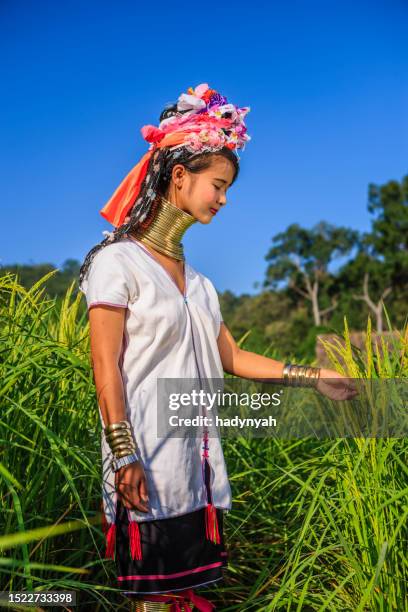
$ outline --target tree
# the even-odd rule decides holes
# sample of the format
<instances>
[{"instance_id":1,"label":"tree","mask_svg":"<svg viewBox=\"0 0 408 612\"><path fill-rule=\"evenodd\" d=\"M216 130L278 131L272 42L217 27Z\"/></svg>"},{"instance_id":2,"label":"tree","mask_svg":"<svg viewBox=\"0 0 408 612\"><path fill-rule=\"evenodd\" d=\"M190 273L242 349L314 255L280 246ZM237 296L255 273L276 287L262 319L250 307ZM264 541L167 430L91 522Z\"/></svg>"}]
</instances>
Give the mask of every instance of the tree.
<instances>
[{"instance_id":1,"label":"tree","mask_svg":"<svg viewBox=\"0 0 408 612\"><path fill-rule=\"evenodd\" d=\"M337 296L331 296L331 304L323 308L322 295L324 289L326 298L330 288L331 278L329 267L333 260L349 253L358 242L358 231L343 227L336 227L326 222L322 221L310 229L305 229L296 224L290 225L285 232L280 233L272 238L273 246L264 258L269 262L264 283L264 287L276 288L283 281L300 296L311 303L315 326L321 325L324 317L337 307Z\"/></svg>"},{"instance_id":2,"label":"tree","mask_svg":"<svg viewBox=\"0 0 408 612\"><path fill-rule=\"evenodd\" d=\"M68 287L73 281L78 279L80 266L80 262L74 259L66 259L56 274L49 279L44 285L46 292L49 296L64 296ZM40 264L11 264L0 267L0 274L11 272L17 274L19 281L24 287L29 288L47 273L57 268L53 263L44 263Z\"/></svg>"},{"instance_id":3,"label":"tree","mask_svg":"<svg viewBox=\"0 0 408 612\"><path fill-rule=\"evenodd\" d=\"M368 188L368 210L373 216L371 227L371 232L364 234L359 242L359 251L355 259L343 268L341 275L347 277L349 287L362 287L362 293L351 295L355 299L364 301L376 319L376 328L378 333L383 332L383 316L384 300L393 292L394 300L402 302L406 296L408 281L408 175L403 178L402 183L392 180L380 186L371 183Z\"/></svg>"},{"instance_id":4,"label":"tree","mask_svg":"<svg viewBox=\"0 0 408 612\"><path fill-rule=\"evenodd\" d=\"M62 274L66 276L69 279L78 278L81 265L79 261L75 259L69 258L64 261L62 265L61 270Z\"/></svg>"},{"instance_id":5,"label":"tree","mask_svg":"<svg viewBox=\"0 0 408 612\"><path fill-rule=\"evenodd\" d=\"M370 297L369 284L369 273L367 270L364 274L363 285L363 292L361 295L353 294L353 299L363 300L368 306L371 311L375 315L376 319L376 329L377 333L383 333L383 313L384 301L386 297L390 294L392 290L392 286L389 286L384 289L379 297L377 302L374 302L372 297Z\"/></svg>"},{"instance_id":6,"label":"tree","mask_svg":"<svg viewBox=\"0 0 408 612\"><path fill-rule=\"evenodd\" d=\"M368 253L387 264L392 270L392 284L406 289L408 282L408 174L401 181L391 180L381 186L370 184L368 190L368 210L373 216L371 232L364 237L364 244Z\"/></svg>"}]
</instances>

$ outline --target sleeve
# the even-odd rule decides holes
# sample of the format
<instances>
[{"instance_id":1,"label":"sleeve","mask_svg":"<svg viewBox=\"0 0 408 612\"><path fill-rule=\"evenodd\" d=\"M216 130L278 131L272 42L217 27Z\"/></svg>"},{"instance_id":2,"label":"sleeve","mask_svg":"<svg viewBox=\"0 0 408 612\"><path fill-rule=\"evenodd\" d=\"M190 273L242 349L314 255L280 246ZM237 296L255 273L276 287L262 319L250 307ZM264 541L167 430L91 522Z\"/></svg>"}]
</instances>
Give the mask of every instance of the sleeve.
<instances>
[{"instance_id":1,"label":"sleeve","mask_svg":"<svg viewBox=\"0 0 408 612\"><path fill-rule=\"evenodd\" d=\"M217 292L216 291L217 297L217 304L219 319L219 320L220 325L223 321L223 316L221 310L219 299Z\"/></svg>"},{"instance_id":2,"label":"sleeve","mask_svg":"<svg viewBox=\"0 0 408 612\"><path fill-rule=\"evenodd\" d=\"M217 322L217 340L219 335L221 327L221 323L223 323L223 318L221 310L220 305L218 294L214 287L214 289L216 300Z\"/></svg>"},{"instance_id":3,"label":"sleeve","mask_svg":"<svg viewBox=\"0 0 408 612\"><path fill-rule=\"evenodd\" d=\"M212 282L207 278L208 283L211 290L212 296L213 311L215 315L217 327L217 339L219 334L220 330L221 323L223 322L223 318L220 305L218 294Z\"/></svg>"},{"instance_id":4,"label":"sleeve","mask_svg":"<svg viewBox=\"0 0 408 612\"><path fill-rule=\"evenodd\" d=\"M137 292L136 283L129 264L127 263L125 255L116 248L119 245L108 245L96 254L90 266L87 276L81 284L80 289L85 295L88 308L100 304L126 308L129 302L133 300Z\"/></svg>"}]
</instances>

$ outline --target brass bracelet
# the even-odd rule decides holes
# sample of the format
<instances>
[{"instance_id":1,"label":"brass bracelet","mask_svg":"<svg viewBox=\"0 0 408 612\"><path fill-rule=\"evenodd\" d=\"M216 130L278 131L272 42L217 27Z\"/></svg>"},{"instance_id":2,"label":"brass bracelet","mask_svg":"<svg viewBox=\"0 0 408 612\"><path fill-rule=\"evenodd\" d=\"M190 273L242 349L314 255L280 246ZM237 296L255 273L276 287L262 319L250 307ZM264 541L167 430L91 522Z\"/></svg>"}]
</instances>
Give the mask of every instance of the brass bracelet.
<instances>
[{"instance_id":1,"label":"brass bracelet","mask_svg":"<svg viewBox=\"0 0 408 612\"><path fill-rule=\"evenodd\" d=\"M317 368L309 367L306 376L305 380L305 384L308 386L316 386L320 375L320 368Z\"/></svg>"},{"instance_id":2,"label":"brass bracelet","mask_svg":"<svg viewBox=\"0 0 408 612\"><path fill-rule=\"evenodd\" d=\"M320 368L311 366L305 366L288 363L284 365L282 377L285 385L290 386L316 387L320 374Z\"/></svg>"},{"instance_id":3,"label":"brass bracelet","mask_svg":"<svg viewBox=\"0 0 408 612\"><path fill-rule=\"evenodd\" d=\"M129 443L133 444L133 439L131 435L127 435L129 436L124 436L120 438L117 438L111 441L108 441L109 447L114 448L121 444L125 443Z\"/></svg>"},{"instance_id":4,"label":"brass bracelet","mask_svg":"<svg viewBox=\"0 0 408 612\"><path fill-rule=\"evenodd\" d=\"M116 440L124 437L128 437L131 433L130 430L117 430L105 436L107 441L110 443Z\"/></svg>"},{"instance_id":5,"label":"brass bracelet","mask_svg":"<svg viewBox=\"0 0 408 612\"><path fill-rule=\"evenodd\" d=\"M137 452L136 447L134 450L130 450L128 449L120 451L119 451L113 455L117 458L120 458L134 453Z\"/></svg>"},{"instance_id":6,"label":"brass bracelet","mask_svg":"<svg viewBox=\"0 0 408 612\"><path fill-rule=\"evenodd\" d=\"M115 431L120 430L124 430L129 429L130 431L130 423L127 421L121 421L119 422L113 423L105 427L104 431L105 435L107 435Z\"/></svg>"},{"instance_id":7,"label":"brass bracelet","mask_svg":"<svg viewBox=\"0 0 408 612\"><path fill-rule=\"evenodd\" d=\"M119 440L124 438L127 439L132 437L132 433L129 428L125 430L120 430L113 432L107 436L106 435L106 439L110 445L115 443Z\"/></svg>"},{"instance_id":8,"label":"brass bracelet","mask_svg":"<svg viewBox=\"0 0 408 612\"><path fill-rule=\"evenodd\" d=\"M136 445L132 442L134 441L131 441L125 444L121 444L115 447L111 447L111 453L115 456L119 456L120 453L131 454L135 452L136 452Z\"/></svg>"},{"instance_id":9,"label":"brass bracelet","mask_svg":"<svg viewBox=\"0 0 408 612\"><path fill-rule=\"evenodd\" d=\"M136 452L136 446L133 439L129 421L121 421L119 422L113 423L104 428L105 438L113 455L117 458L132 454Z\"/></svg>"},{"instance_id":10,"label":"brass bracelet","mask_svg":"<svg viewBox=\"0 0 408 612\"><path fill-rule=\"evenodd\" d=\"M131 455L137 452L136 447L132 446L134 447L127 447L120 450L116 450L114 451L116 452L112 453L115 458L119 458L119 457Z\"/></svg>"},{"instance_id":11,"label":"brass bracelet","mask_svg":"<svg viewBox=\"0 0 408 612\"><path fill-rule=\"evenodd\" d=\"M282 376L284 382L286 382L288 378L288 376L290 369L290 363L286 363L284 366Z\"/></svg>"},{"instance_id":12,"label":"brass bracelet","mask_svg":"<svg viewBox=\"0 0 408 612\"><path fill-rule=\"evenodd\" d=\"M133 444L133 440L127 440L129 441L122 443L124 444L115 444L115 446L111 446L111 449L112 453L117 453L118 451L125 450L125 448L129 448L133 451L137 449L136 448L135 444Z\"/></svg>"},{"instance_id":13,"label":"brass bracelet","mask_svg":"<svg viewBox=\"0 0 408 612\"><path fill-rule=\"evenodd\" d=\"M121 440L116 440L113 442L109 444L111 450L115 455L118 450L122 450L126 448L128 448L133 452L136 448L135 444L132 437L130 436L129 436Z\"/></svg>"}]
</instances>

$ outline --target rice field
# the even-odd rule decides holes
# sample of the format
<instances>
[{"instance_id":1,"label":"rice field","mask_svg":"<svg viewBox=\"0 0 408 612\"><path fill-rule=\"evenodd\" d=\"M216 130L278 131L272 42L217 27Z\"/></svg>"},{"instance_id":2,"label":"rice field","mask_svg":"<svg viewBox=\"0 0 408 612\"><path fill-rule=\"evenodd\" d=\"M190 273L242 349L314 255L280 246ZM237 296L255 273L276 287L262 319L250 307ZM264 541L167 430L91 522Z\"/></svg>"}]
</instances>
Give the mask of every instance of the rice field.
<instances>
[{"instance_id":1,"label":"rice field","mask_svg":"<svg viewBox=\"0 0 408 612\"><path fill-rule=\"evenodd\" d=\"M234 497L233 508L224 522L230 556L224 584L202 592L222 610L344 611L408 611L408 489L407 442L405 438L369 439L360 438L279 440L242 438L223 442ZM114 563L103 558L104 550L100 510L100 427L89 355L89 332L82 294L76 294L73 283L62 302L45 297L44 285L51 272L29 290L19 285L16 275L6 274L0 280L1 377L0 388L0 590L71 589L77 591L80 610L126 610L126 606L115 585ZM408 371L408 329L397 335L393 347L377 352L370 349L368 324L367 354L357 354L349 342L345 321L345 347L335 342L325 348L335 368L357 378L406 378Z\"/></svg>"}]
</instances>

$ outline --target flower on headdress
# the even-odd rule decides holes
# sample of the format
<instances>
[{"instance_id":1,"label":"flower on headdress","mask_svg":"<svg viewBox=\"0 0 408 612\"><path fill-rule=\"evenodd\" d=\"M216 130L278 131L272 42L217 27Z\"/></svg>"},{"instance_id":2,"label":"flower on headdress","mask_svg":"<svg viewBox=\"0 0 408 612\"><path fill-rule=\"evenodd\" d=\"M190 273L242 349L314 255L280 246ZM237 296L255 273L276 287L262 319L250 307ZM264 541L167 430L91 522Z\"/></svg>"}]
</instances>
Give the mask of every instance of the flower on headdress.
<instances>
[{"instance_id":1,"label":"flower on headdress","mask_svg":"<svg viewBox=\"0 0 408 612\"><path fill-rule=\"evenodd\" d=\"M199 137L202 142L204 143L208 142L209 138L209 130L207 129L202 129L198 134Z\"/></svg>"},{"instance_id":2,"label":"flower on headdress","mask_svg":"<svg viewBox=\"0 0 408 612\"><path fill-rule=\"evenodd\" d=\"M199 85L194 89L194 95L200 98L203 98L205 93L209 91L209 86L207 83L203 83Z\"/></svg>"},{"instance_id":3,"label":"flower on headdress","mask_svg":"<svg viewBox=\"0 0 408 612\"><path fill-rule=\"evenodd\" d=\"M227 104L227 99L215 90L210 88L207 83L204 83L199 85L194 89L190 87L187 92L187 95L192 96L198 98L202 100L206 103L207 109L217 105ZM203 109L199 112L203 112L204 107L200 107Z\"/></svg>"},{"instance_id":4,"label":"flower on headdress","mask_svg":"<svg viewBox=\"0 0 408 612\"><path fill-rule=\"evenodd\" d=\"M246 126L242 123L240 123L235 126L235 130L237 133L237 134L241 136L245 134L247 130Z\"/></svg>"},{"instance_id":5,"label":"flower on headdress","mask_svg":"<svg viewBox=\"0 0 408 612\"><path fill-rule=\"evenodd\" d=\"M227 101L226 97L223 96L217 92L213 90L210 90L213 92L209 99L208 104L207 104L209 109L215 106L220 106L224 105L228 102Z\"/></svg>"},{"instance_id":6,"label":"flower on headdress","mask_svg":"<svg viewBox=\"0 0 408 612\"><path fill-rule=\"evenodd\" d=\"M221 130L211 130L209 134L209 143L211 146L218 147L222 147L225 141L225 136L223 131Z\"/></svg>"},{"instance_id":7,"label":"flower on headdress","mask_svg":"<svg viewBox=\"0 0 408 612\"><path fill-rule=\"evenodd\" d=\"M212 97L216 94L217 94L216 90L212 89L209 88L201 97L206 103L208 105Z\"/></svg>"},{"instance_id":8,"label":"flower on headdress","mask_svg":"<svg viewBox=\"0 0 408 612\"><path fill-rule=\"evenodd\" d=\"M232 104L222 104L222 105L211 108L208 110L210 116L214 116L218 118L221 118L228 114L228 118L232 120L232 121L236 121L238 117L237 108Z\"/></svg>"},{"instance_id":9,"label":"flower on headdress","mask_svg":"<svg viewBox=\"0 0 408 612\"><path fill-rule=\"evenodd\" d=\"M237 106L237 111L242 118L250 111L250 107L244 107L238 108Z\"/></svg>"},{"instance_id":10,"label":"flower on headdress","mask_svg":"<svg viewBox=\"0 0 408 612\"><path fill-rule=\"evenodd\" d=\"M235 130L231 130L231 131L229 135L228 141L233 143L237 143L238 141L238 132Z\"/></svg>"},{"instance_id":11,"label":"flower on headdress","mask_svg":"<svg viewBox=\"0 0 408 612\"><path fill-rule=\"evenodd\" d=\"M198 151L202 148L202 144L203 144L198 134L197 133L193 133L185 137L184 141L187 147L188 147L194 151Z\"/></svg>"},{"instance_id":12,"label":"flower on headdress","mask_svg":"<svg viewBox=\"0 0 408 612\"><path fill-rule=\"evenodd\" d=\"M191 149L195 151L208 150L220 150L226 141L224 131L220 129L203 129L198 132L194 132L185 137L185 144Z\"/></svg>"},{"instance_id":13,"label":"flower on headdress","mask_svg":"<svg viewBox=\"0 0 408 612\"><path fill-rule=\"evenodd\" d=\"M206 105L204 101L194 95L186 94L184 93L179 96L177 106L177 111L194 110L199 110L206 107Z\"/></svg>"},{"instance_id":14,"label":"flower on headdress","mask_svg":"<svg viewBox=\"0 0 408 612\"><path fill-rule=\"evenodd\" d=\"M141 132L144 139L148 142L152 143L159 142L165 135L165 131L164 133L161 129L156 127L152 125L146 125L141 128Z\"/></svg>"}]
</instances>

